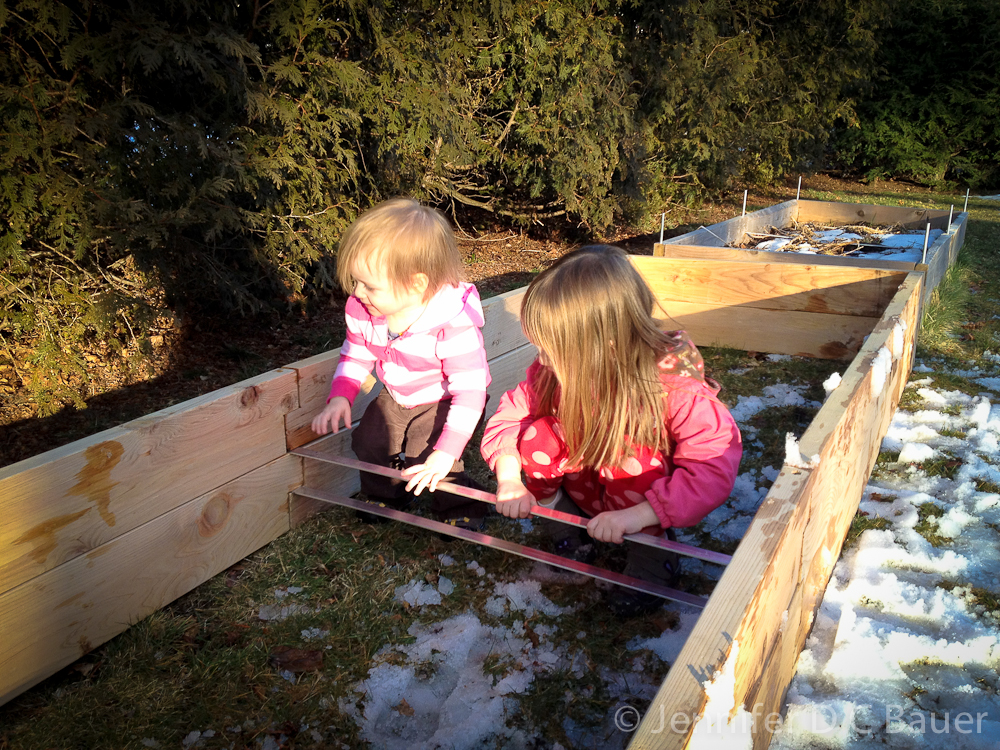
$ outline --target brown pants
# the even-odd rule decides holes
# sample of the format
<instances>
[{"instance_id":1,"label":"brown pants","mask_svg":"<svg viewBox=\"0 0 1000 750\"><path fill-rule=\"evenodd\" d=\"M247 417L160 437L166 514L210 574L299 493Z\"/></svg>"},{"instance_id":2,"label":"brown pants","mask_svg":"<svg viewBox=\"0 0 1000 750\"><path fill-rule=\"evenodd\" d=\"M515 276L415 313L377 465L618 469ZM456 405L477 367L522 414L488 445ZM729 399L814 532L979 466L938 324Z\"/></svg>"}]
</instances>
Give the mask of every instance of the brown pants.
<instances>
[{"instance_id":1,"label":"brown pants","mask_svg":"<svg viewBox=\"0 0 1000 750\"><path fill-rule=\"evenodd\" d=\"M402 463L407 467L423 463L434 450L434 445L444 426L451 399L410 408L399 406L384 387L375 400L367 408L352 436L352 448L360 460L385 466L399 466L401 453L406 456ZM481 519L489 508L486 504L441 491L431 493L431 510L442 519L460 518L464 516ZM370 500L384 502L388 505L400 505L406 494L404 481L361 472L361 489ZM465 473L463 458L458 457L446 480L464 486L475 486Z\"/></svg>"}]
</instances>

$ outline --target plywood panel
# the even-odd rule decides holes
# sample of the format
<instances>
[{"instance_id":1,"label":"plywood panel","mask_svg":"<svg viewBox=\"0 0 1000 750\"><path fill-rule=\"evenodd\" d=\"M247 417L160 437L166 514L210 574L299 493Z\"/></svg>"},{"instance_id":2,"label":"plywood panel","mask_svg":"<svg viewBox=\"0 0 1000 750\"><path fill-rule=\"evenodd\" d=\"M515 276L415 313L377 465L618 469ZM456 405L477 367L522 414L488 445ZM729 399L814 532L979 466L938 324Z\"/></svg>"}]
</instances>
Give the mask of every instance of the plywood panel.
<instances>
[{"instance_id":1,"label":"plywood panel","mask_svg":"<svg viewBox=\"0 0 1000 750\"><path fill-rule=\"evenodd\" d=\"M763 263L747 261L671 259L633 256L632 261L646 280L655 295L667 305L667 312L671 314L669 305L672 300L694 303L705 303L720 307L756 307L766 309L878 317L892 298L905 276L905 272L862 268L845 265L835 267L815 265L805 259L800 263Z\"/></svg>"},{"instance_id":2,"label":"plywood panel","mask_svg":"<svg viewBox=\"0 0 1000 750\"><path fill-rule=\"evenodd\" d=\"M5 702L191 589L288 530L288 493L302 481L298 457L287 456L271 462L203 496L186 503L125 534L0 595L0 703Z\"/></svg>"},{"instance_id":3,"label":"plywood panel","mask_svg":"<svg viewBox=\"0 0 1000 750\"><path fill-rule=\"evenodd\" d=\"M6 591L73 558L86 553L152 519L285 453L284 415L298 404L294 370L277 370L141 418L0 470L0 591Z\"/></svg>"}]
</instances>

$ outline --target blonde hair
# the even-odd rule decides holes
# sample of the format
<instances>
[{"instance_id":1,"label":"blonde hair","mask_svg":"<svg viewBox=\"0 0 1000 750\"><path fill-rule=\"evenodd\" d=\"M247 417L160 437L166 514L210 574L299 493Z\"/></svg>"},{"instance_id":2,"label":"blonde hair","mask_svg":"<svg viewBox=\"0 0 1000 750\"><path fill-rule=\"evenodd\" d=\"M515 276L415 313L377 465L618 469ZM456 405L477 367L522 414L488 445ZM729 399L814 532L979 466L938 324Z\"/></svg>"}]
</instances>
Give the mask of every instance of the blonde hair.
<instances>
[{"instance_id":1,"label":"blonde hair","mask_svg":"<svg viewBox=\"0 0 1000 750\"><path fill-rule=\"evenodd\" d=\"M629 445L644 446L669 452L669 438L664 427L664 393L660 378L660 360L675 348L677 339L662 331L652 313L658 302L623 250L609 245L591 245L569 253L535 279L527 289L522 303L521 320L527 337L549 360L537 384L538 416L555 415L561 423L569 455L568 464L597 468L618 466L631 455Z\"/></svg>"},{"instance_id":2,"label":"blonde hair","mask_svg":"<svg viewBox=\"0 0 1000 750\"><path fill-rule=\"evenodd\" d=\"M337 278L346 294L352 294L354 286L353 272L361 263L383 271L394 293L410 287L416 274L421 273L428 275L428 285L423 300L429 299L444 285L456 286L462 278L462 262L451 226L442 213L408 198L398 197L386 201L365 212L351 224L341 239L338 253Z\"/></svg>"}]
</instances>

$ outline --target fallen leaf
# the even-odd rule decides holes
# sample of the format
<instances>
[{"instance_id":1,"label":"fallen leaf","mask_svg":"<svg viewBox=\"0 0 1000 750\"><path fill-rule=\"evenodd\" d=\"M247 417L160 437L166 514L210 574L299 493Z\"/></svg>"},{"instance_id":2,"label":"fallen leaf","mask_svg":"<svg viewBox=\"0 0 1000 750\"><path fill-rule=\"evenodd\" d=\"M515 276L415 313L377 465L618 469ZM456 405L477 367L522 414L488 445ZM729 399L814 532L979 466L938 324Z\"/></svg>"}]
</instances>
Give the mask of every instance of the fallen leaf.
<instances>
[{"instance_id":1,"label":"fallen leaf","mask_svg":"<svg viewBox=\"0 0 1000 750\"><path fill-rule=\"evenodd\" d=\"M400 703L396 706L394 708L396 711L405 716L412 717L415 713L414 709L409 705L405 699L401 699Z\"/></svg>"},{"instance_id":2,"label":"fallen leaf","mask_svg":"<svg viewBox=\"0 0 1000 750\"><path fill-rule=\"evenodd\" d=\"M323 662L323 652L318 650L310 650L284 646L277 646L270 652L269 663L276 668L294 673L299 673L318 670L322 668Z\"/></svg>"}]
</instances>

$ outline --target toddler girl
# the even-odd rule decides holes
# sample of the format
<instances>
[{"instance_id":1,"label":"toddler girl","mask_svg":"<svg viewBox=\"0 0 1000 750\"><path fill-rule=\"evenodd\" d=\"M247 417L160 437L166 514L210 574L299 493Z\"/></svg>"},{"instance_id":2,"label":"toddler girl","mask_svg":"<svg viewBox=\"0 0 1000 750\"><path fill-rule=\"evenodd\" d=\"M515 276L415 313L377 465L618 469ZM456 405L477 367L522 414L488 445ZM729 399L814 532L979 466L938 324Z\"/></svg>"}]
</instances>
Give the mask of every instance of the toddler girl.
<instances>
[{"instance_id":1,"label":"toddler girl","mask_svg":"<svg viewBox=\"0 0 1000 750\"><path fill-rule=\"evenodd\" d=\"M487 423L481 452L498 477L497 510L506 517L525 518L534 504L591 517L586 530L595 541L621 543L625 534L641 532L659 535L670 528L692 526L727 499L735 481L742 450L740 433L730 413L717 397L718 385L706 380L701 356L684 331L662 332L654 316L655 298L624 252L614 246L598 245L574 250L536 278L527 289L522 304L522 327L540 354L527 370L526 380L503 396L496 414ZM668 586L676 575L676 556L661 549L629 544L625 574ZM652 611L663 601L652 595L618 587L607 597L613 610L623 616ZM551 522L542 527L564 529L556 551L570 551L584 542L573 528Z\"/></svg>"},{"instance_id":2,"label":"toddler girl","mask_svg":"<svg viewBox=\"0 0 1000 750\"><path fill-rule=\"evenodd\" d=\"M433 493L440 479L471 484L463 469L462 453L482 416L490 379L481 328L485 320L476 286L460 281L462 262L452 230L442 213L404 197L387 201L361 215L344 233L338 255L338 279L350 296L345 309L347 332L325 409L313 419L312 430L319 435L351 426L351 405L374 366L384 388L367 408L352 436L352 447L359 460L390 466L404 465L405 482L362 472L361 487L369 500L401 508L407 491L418 495L426 487ZM482 526L486 505L455 496L435 492L431 506L440 519L475 528Z\"/></svg>"}]
</instances>

